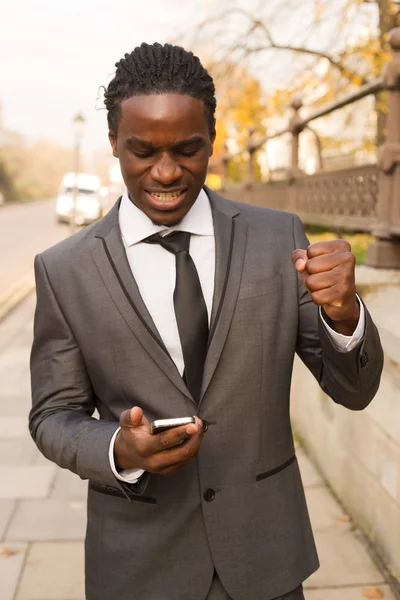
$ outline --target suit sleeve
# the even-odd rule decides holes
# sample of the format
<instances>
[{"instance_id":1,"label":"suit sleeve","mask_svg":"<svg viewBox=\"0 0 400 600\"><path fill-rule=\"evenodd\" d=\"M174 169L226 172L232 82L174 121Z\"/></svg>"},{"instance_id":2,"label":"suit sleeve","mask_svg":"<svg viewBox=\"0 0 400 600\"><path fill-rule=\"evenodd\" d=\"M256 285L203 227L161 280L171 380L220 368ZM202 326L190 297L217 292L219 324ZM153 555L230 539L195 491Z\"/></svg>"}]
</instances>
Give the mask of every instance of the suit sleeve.
<instances>
[{"instance_id":1,"label":"suit sleeve","mask_svg":"<svg viewBox=\"0 0 400 600\"><path fill-rule=\"evenodd\" d=\"M55 296L42 258L39 254L35 260L35 271L37 298L34 325L34 339L31 354L31 373L32 407L29 417L29 426L30 432L39 449L46 458L92 482L121 491L128 497L133 493L142 494L144 482L133 485L122 484L113 474L109 460L109 450L110 442L120 423L96 419L92 416L96 408L94 395L83 357Z\"/></svg>"},{"instance_id":2,"label":"suit sleeve","mask_svg":"<svg viewBox=\"0 0 400 600\"><path fill-rule=\"evenodd\" d=\"M321 387L335 402L353 410L362 410L368 405L375 395L378 389L383 366L383 352L377 329L364 303L365 315L365 331L361 343L353 349L345 353L337 350L319 316L317 307L298 276L298 307L299 313L296 352L318 381ZM295 248L306 248L309 244L298 216L293 215L294 235L294 242Z\"/></svg>"}]
</instances>

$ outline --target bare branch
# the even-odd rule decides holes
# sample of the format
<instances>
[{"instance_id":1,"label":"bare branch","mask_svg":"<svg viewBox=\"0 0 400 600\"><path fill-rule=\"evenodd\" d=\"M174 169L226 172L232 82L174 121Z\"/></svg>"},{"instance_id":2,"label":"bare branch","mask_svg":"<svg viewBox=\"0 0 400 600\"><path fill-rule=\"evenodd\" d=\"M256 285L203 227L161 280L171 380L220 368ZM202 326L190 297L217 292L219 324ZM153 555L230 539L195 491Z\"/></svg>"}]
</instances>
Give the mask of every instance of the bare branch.
<instances>
[{"instance_id":1,"label":"bare branch","mask_svg":"<svg viewBox=\"0 0 400 600\"><path fill-rule=\"evenodd\" d=\"M325 59L342 74L346 74L347 79L348 78L359 76L363 85L369 81L364 77L360 77L358 72L350 69L326 53L301 47L274 43L269 46L264 46L264 45L249 47L244 44L236 44L233 49L243 51L245 57L270 50L285 50L305 55L313 56L318 59Z\"/></svg>"},{"instance_id":2,"label":"bare branch","mask_svg":"<svg viewBox=\"0 0 400 600\"><path fill-rule=\"evenodd\" d=\"M243 55L247 57L253 54L257 54L271 50L284 50L299 54L312 56L318 59L325 59L337 70L348 78L356 77L360 77L360 74L347 66L339 59L326 52L310 48L300 45L282 44L275 41L270 30L260 18L256 18L246 9L239 7L232 7L216 15L210 17L202 21L196 29L198 34L207 26L218 22L226 22L227 17L238 15L245 17L249 22L249 26L246 35L242 36L246 39L259 30L264 36L267 43L254 46L249 46L246 44L234 43L229 45L227 51L231 53L237 50L243 52ZM365 77L361 76L361 84L369 82Z\"/></svg>"}]
</instances>

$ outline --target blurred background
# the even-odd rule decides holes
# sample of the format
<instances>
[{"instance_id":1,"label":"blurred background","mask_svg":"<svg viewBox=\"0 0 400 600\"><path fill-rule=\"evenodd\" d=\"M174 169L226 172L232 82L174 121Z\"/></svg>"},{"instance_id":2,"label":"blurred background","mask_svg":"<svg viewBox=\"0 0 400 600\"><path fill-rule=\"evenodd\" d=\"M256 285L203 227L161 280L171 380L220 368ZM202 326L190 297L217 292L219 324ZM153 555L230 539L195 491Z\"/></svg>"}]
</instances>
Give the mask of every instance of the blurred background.
<instances>
[{"instance_id":1,"label":"blurred background","mask_svg":"<svg viewBox=\"0 0 400 600\"><path fill-rule=\"evenodd\" d=\"M26 422L30 399L28 366L35 298L32 267L34 255L105 214L124 190L119 166L110 149L102 89L114 77L115 63L142 42L172 42L194 51L215 79L217 94L217 138L206 184L230 198L296 213L302 218L310 241L343 236L350 241L357 260L357 284L379 328L385 352L385 369L378 397L364 413L355 415L333 404L296 360L292 390L292 415L302 473L322 564L321 570L306 584L306 600L356 600L360 598L400 598L400 51L400 0L153 0L142 3L135 0L70 0L64 3L47 0L0 0L0 596L1 600L82 600L86 484L40 457L28 435Z\"/></svg>"}]
</instances>

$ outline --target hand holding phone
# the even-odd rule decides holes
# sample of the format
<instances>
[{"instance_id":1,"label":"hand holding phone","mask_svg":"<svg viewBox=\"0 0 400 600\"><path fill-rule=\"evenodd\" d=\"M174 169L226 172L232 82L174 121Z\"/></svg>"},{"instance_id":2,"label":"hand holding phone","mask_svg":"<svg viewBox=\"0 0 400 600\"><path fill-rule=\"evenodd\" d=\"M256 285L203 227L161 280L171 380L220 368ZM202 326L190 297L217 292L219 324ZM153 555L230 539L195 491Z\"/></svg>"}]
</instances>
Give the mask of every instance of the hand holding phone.
<instances>
[{"instance_id":1,"label":"hand holding phone","mask_svg":"<svg viewBox=\"0 0 400 600\"><path fill-rule=\"evenodd\" d=\"M197 417L187 417L170 420L160 420L157 428L157 422L150 423L143 413L142 408L134 407L125 411L120 415L120 430L115 438L114 449L114 456L116 467L121 470L128 469L142 469L151 473L164 474L172 474L184 465L197 453L204 433L203 428L203 422Z\"/></svg>"}]
</instances>

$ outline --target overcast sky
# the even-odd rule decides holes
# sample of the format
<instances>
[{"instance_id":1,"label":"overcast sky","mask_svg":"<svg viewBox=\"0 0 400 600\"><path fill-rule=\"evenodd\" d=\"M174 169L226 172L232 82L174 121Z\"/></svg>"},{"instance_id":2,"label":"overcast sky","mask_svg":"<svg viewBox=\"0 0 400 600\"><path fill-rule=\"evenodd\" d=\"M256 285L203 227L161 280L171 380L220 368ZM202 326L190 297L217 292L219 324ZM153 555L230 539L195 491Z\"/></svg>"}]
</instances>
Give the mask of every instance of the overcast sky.
<instances>
[{"instance_id":1,"label":"overcast sky","mask_svg":"<svg viewBox=\"0 0 400 600\"><path fill-rule=\"evenodd\" d=\"M207 0L0 0L0 94L3 128L20 132L30 141L40 138L50 138L64 145L71 145L73 141L71 119L80 110L88 121L84 137L84 151L89 152L100 147L107 147L106 110L95 110L103 105L97 98L99 86L108 84L114 73L114 63L142 42L166 41L198 20L203 13Z\"/></svg>"}]
</instances>

